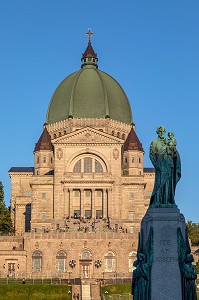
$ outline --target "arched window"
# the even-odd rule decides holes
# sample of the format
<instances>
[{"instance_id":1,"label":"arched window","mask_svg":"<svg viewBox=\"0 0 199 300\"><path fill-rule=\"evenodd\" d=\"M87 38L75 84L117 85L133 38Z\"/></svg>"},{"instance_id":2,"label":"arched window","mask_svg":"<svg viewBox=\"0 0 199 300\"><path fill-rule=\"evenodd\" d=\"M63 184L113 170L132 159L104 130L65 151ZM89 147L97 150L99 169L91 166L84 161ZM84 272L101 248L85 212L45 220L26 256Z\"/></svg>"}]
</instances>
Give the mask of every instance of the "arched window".
<instances>
[{"instance_id":1,"label":"arched window","mask_svg":"<svg viewBox=\"0 0 199 300\"><path fill-rule=\"evenodd\" d=\"M32 266L33 272L39 273L40 271L41 273L42 265L42 253L39 251L35 251L32 256Z\"/></svg>"},{"instance_id":2,"label":"arched window","mask_svg":"<svg viewBox=\"0 0 199 300\"><path fill-rule=\"evenodd\" d=\"M73 170L74 173L80 173L81 171L81 160L77 161L77 162L74 167Z\"/></svg>"},{"instance_id":3,"label":"arched window","mask_svg":"<svg viewBox=\"0 0 199 300\"><path fill-rule=\"evenodd\" d=\"M60 251L57 253L56 260L56 266L57 272L65 272L66 270L66 253L64 251Z\"/></svg>"},{"instance_id":4,"label":"arched window","mask_svg":"<svg viewBox=\"0 0 199 300\"><path fill-rule=\"evenodd\" d=\"M102 173L103 171L102 165L98 162L100 161L95 160L95 172L98 173Z\"/></svg>"},{"instance_id":5,"label":"arched window","mask_svg":"<svg viewBox=\"0 0 199 300\"><path fill-rule=\"evenodd\" d=\"M117 137L120 138L120 132L117 132Z\"/></svg>"},{"instance_id":6,"label":"arched window","mask_svg":"<svg viewBox=\"0 0 199 300\"><path fill-rule=\"evenodd\" d=\"M85 157L84 160L84 172L87 173L91 173L92 171L92 158L90 157Z\"/></svg>"},{"instance_id":7,"label":"arched window","mask_svg":"<svg viewBox=\"0 0 199 300\"><path fill-rule=\"evenodd\" d=\"M116 264L115 255L113 252L109 251L105 256L105 272L115 272L116 268Z\"/></svg>"},{"instance_id":8,"label":"arched window","mask_svg":"<svg viewBox=\"0 0 199 300\"><path fill-rule=\"evenodd\" d=\"M136 259L136 252L133 252L133 251L129 253L129 272L132 272L135 268L133 265L133 264Z\"/></svg>"},{"instance_id":9,"label":"arched window","mask_svg":"<svg viewBox=\"0 0 199 300\"><path fill-rule=\"evenodd\" d=\"M91 259L92 255L91 254L88 250L84 250L81 254L81 259L86 260L87 260Z\"/></svg>"},{"instance_id":10,"label":"arched window","mask_svg":"<svg viewBox=\"0 0 199 300\"><path fill-rule=\"evenodd\" d=\"M122 134L122 138L124 141L126 137L124 133Z\"/></svg>"},{"instance_id":11,"label":"arched window","mask_svg":"<svg viewBox=\"0 0 199 300\"><path fill-rule=\"evenodd\" d=\"M73 173L82 173L80 172L89 173L103 173L105 166L103 170L103 168L102 163L93 157L84 157L80 159L75 163L75 164L73 168Z\"/></svg>"},{"instance_id":12,"label":"arched window","mask_svg":"<svg viewBox=\"0 0 199 300\"><path fill-rule=\"evenodd\" d=\"M115 136L115 131L113 130L112 132L112 136Z\"/></svg>"}]
</instances>

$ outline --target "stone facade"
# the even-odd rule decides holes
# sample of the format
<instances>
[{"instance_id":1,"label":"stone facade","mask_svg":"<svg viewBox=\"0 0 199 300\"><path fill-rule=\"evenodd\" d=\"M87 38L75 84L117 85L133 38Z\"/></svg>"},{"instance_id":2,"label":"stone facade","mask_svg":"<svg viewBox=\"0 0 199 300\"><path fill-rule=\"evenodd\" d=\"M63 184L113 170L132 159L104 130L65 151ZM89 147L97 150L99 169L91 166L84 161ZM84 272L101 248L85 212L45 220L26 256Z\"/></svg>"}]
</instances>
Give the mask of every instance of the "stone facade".
<instances>
[{"instance_id":1,"label":"stone facade","mask_svg":"<svg viewBox=\"0 0 199 300\"><path fill-rule=\"evenodd\" d=\"M9 174L12 181L12 196L11 200L12 216L16 232L16 236L9 245L3 239L1 243L2 251L6 250L8 257L0 263L4 268L1 274L9 272L10 262L14 256L18 258L14 260L15 276L32 277L51 277L74 278L85 277L94 278L131 277L132 263L136 255L138 233L140 228L140 223L147 209L154 182L154 169L143 169L143 150L131 150L123 151L124 140L133 128L124 124L109 120L110 126L107 126L107 120L88 120L88 127L85 121L76 120L72 119L48 127L54 151L45 150L35 151L34 170L27 172L27 168L11 168ZM69 262L75 262L75 266L71 266ZM18 241L17 236L21 236ZM95 266L98 262L100 266Z\"/></svg>"}]
</instances>

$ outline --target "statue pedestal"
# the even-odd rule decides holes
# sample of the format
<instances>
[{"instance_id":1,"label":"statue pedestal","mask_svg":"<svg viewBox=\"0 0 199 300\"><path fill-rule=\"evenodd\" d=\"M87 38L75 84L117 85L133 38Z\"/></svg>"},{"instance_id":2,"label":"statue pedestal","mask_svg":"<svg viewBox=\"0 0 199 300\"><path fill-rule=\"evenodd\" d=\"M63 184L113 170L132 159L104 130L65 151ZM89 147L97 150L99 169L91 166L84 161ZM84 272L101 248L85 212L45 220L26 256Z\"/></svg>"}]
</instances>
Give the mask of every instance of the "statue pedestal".
<instances>
[{"instance_id":1,"label":"statue pedestal","mask_svg":"<svg viewBox=\"0 0 199 300\"><path fill-rule=\"evenodd\" d=\"M185 237L185 228L186 228L184 216L181 214L179 209L175 208L149 208L146 213L142 221L141 226L142 231L143 235L143 248L145 248L149 233L150 227L154 228L153 229L153 262L151 272L151 300L182 300L181 275L178 262L178 253L177 232L177 228L180 227L182 232L183 237Z\"/></svg>"}]
</instances>

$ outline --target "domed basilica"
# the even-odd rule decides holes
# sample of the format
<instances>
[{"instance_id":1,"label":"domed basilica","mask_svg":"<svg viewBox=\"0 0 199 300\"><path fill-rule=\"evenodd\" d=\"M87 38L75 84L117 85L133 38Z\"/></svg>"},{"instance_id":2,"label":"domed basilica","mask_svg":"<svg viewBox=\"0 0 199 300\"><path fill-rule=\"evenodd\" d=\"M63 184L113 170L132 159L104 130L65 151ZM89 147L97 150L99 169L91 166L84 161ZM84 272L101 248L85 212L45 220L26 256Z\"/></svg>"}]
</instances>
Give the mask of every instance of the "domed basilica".
<instances>
[{"instance_id":1,"label":"domed basilica","mask_svg":"<svg viewBox=\"0 0 199 300\"><path fill-rule=\"evenodd\" d=\"M154 170L150 168L144 168L143 161L144 150L135 130L130 104L127 96L118 82L108 74L98 69L98 58L91 44L91 30L88 34L88 45L81 59L81 69L67 76L56 89L50 101L44 126L43 131L34 148L34 167L13 167L8 171L11 179L11 204L12 218L16 232L15 236L9 236L1 242L4 255L0 257L1 277L9 276L25 278L61 278L69 280L76 278L88 280L118 278L130 278L136 254L140 222L148 207L154 181Z\"/></svg>"}]
</instances>

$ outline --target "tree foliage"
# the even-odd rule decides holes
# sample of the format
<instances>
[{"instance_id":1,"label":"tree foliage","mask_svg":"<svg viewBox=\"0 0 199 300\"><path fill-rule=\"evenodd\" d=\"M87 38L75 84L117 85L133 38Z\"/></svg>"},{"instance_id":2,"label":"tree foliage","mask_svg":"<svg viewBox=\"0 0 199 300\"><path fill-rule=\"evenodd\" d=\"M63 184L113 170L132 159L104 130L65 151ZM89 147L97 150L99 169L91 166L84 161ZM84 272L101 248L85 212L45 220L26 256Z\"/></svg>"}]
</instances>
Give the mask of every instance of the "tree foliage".
<instances>
[{"instance_id":1,"label":"tree foliage","mask_svg":"<svg viewBox=\"0 0 199 300\"><path fill-rule=\"evenodd\" d=\"M187 225L188 234L192 244L192 246L199 246L199 223L193 223L192 221L188 221L186 225Z\"/></svg>"},{"instance_id":2,"label":"tree foliage","mask_svg":"<svg viewBox=\"0 0 199 300\"><path fill-rule=\"evenodd\" d=\"M6 233L13 232L13 227L10 214L10 210L6 207L4 200L4 190L2 182L0 180L0 232L2 233Z\"/></svg>"}]
</instances>

